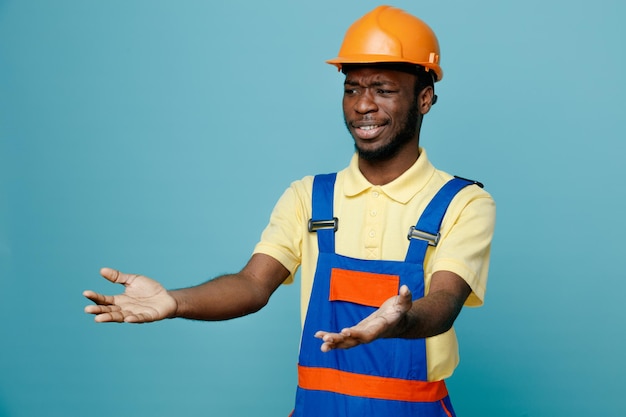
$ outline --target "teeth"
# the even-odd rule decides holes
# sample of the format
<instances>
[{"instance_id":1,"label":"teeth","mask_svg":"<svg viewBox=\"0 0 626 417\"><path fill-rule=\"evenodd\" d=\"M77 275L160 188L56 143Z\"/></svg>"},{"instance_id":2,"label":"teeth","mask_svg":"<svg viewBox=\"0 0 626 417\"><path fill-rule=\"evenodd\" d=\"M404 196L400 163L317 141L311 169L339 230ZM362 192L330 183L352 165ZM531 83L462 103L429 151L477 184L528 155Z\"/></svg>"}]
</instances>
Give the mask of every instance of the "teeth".
<instances>
[{"instance_id":1,"label":"teeth","mask_svg":"<svg viewBox=\"0 0 626 417\"><path fill-rule=\"evenodd\" d=\"M365 130L371 130L375 129L379 127L379 125L370 125L366 126L361 126L360 129Z\"/></svg>"}]
</instances>

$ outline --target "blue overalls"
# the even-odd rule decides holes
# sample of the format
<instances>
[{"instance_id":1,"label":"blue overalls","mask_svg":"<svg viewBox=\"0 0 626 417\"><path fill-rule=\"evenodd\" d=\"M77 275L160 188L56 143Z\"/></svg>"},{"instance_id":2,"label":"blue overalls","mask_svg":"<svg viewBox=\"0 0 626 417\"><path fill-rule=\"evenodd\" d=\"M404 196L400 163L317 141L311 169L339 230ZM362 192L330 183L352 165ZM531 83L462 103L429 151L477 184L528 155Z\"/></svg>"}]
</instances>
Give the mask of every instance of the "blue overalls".
<instances>
[{"instance_id":1,"label":"blue overalls","mask_svg":"<svg viewBox=\"0 0 626 417\"><path fill-rule=\"evenodd\" d=\"M320 350L321 341L313 336L318 329L337 332L346 327L351 327L372 313L387 299L398 294L401 285L408 285L414 300L424 297L424 276L423 263L428 245L436 245L441 222L449 204L458 191L473 182L455 178L446 183L429 204L416 225L409 230L410 245L404 261L370 260L350 258L335 253L335 234L339 221L333 217L333 198L336 173L315 176L313 187L312 217L308 230L317 232L319 256L302 337L298 368L298 384L294 417L392 417L406 416L451 417L455 416L443 381L427 382L425 339L381 339L346 350L338 349L325 353Z\"/></svg>"}]
</instances>

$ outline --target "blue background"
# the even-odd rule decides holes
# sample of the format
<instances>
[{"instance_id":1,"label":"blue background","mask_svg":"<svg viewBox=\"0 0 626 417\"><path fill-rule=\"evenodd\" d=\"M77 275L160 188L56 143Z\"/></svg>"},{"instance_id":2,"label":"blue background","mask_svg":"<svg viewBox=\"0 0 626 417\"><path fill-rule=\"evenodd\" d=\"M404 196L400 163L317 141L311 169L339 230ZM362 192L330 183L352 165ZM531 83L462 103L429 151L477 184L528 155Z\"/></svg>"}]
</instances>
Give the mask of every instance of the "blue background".
<instances>
[{"instance_id":1,"label":"blue background","mask_svg":"<svg viewBox=\"0 0 626 417\"><path fill-rule=\"evenodd\" d=\"M342 77L323 61L336 55L345 30L354 20L377 5L374 1L227 1L103 0L9 1L0 1L0 402L0 416L286 416L292 408L299 329L298 285L280 287L267 308L255 315L219 324L174 320L148 325L98 325L84 312L84 288L111 293L120 290L98 277L99 267L108 266L152 276L169 288L191 285L244 266L276 200L291 181L306 175L343 168L353 149L341 116ZM438 168L483 181L497 201L499 212L486 305L479 309L465 309L457 323L463 361L448 385L459 416L625 416L626 333L624 327L626 201L623 180L626 129L624 125L626 5L623 1L398 1L394 4L425 19L439 35L445 79L436 85L440 100L425 121L421 140Z\"/></svg>"}]
</instances>

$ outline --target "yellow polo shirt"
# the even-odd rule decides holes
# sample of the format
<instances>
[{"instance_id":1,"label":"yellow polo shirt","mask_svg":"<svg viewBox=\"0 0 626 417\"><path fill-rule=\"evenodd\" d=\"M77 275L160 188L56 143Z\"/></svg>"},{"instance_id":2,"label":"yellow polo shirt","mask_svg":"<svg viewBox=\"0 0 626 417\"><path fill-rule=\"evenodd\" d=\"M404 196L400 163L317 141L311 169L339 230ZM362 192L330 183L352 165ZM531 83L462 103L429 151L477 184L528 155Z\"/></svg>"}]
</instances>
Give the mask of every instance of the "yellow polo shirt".
<instances>
[{"instance_id":1,"label":"yellow polo shirt","mask_svg":"<svg viewBox=\"0 0 626 417\"><path fill-rule=\"evenodd\" d=\"M415 225L426 206L439 189L452 177L448 174L435 168L428 160L426 152L422 148L420 156L414 165L391 183L381 186L371 185L358 169L358 157L354 155L348 167L337 174L334 195L334 212L339 221L339 227L335 237L337 253L348 257L377 260L404 260L409 244L407 237L410 226ZM481 188L473 186L461 190L448 209L440 230L441 238L437 247L429 247L424 263L426 294L433 272L441 270L451 271L462 277L473 290L466 303L469 307L483 304L487 279L491 243L495 220L495 204L490 195ZM297 270L301 269L301 316L304 321L309 300L318 256L317 234L308 232L308 221L311 217L313 176L307 176L301 180L293 182L280 198L273 211L268 225L254 251L272 256L292 273L285 283L291 283ZM452 374L459 361L456 333L452 329L446 333L426 339L428 379L432 381L447 378ZM319 329L337 331L341 329Z\"/></svg>"}]
</instances>

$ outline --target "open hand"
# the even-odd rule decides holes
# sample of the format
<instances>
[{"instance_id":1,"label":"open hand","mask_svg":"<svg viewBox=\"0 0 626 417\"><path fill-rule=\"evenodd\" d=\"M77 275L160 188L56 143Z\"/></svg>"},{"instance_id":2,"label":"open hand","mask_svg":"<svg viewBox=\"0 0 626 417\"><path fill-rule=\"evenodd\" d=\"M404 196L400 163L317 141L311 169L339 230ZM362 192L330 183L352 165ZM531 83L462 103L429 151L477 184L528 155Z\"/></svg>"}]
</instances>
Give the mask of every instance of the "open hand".
<instances>
[{"instance_id":1,"label":"open hand","mask_svg":"<svg viewBox=\"0 0 626 417\"><path fill-rule=\"evenodd\" d=\"M160 283L141 275L127 274L108 268L102 268L100 274L111 282L125 285L125 290L123 294L111 296L104 295L88 290L83 292L84 296L96 304L86 306L84 312L94 314L96 322L117 322L142 323L160 320L173 316L177 307L176 302Z\"/></svg>"},{"instance_id":2,"label":"open hand","mask_svg":"<svg viewBox=\"0 0 626 417\"><path fill-rule=\"evenodd\" d=\"M377 310L354 326L349 328L345 328L339 333L335 333L324 331L317 331L314 337L322 339L321 351L327 352L333 349L348 349L364 343L369 343L379 338L391 336L395 327L399 324L402 319L412 307L412 295L407 285L402 285L398 295L390 298L383 303Z\"/></svg>"}]
</instances>

